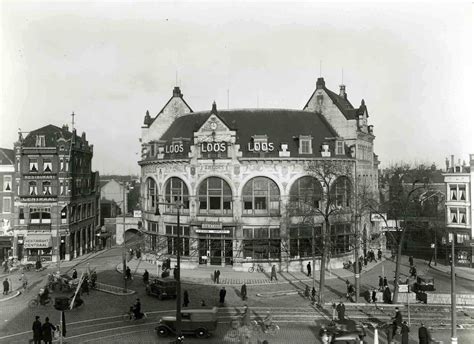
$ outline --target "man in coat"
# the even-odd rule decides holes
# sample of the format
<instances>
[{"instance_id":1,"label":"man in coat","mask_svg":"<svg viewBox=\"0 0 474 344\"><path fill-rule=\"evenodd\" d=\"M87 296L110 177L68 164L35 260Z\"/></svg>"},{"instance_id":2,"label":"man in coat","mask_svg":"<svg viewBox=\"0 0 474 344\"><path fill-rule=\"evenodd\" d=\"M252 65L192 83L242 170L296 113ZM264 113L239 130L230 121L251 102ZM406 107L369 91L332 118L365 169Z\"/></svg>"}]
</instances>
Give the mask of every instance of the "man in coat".
<instances>
[{"instance_id":1,"label":"man in coat","mask_svg":"<svg viewBox=\"0 0 474 344\"><path fill-rule=\"evenodd\" d=\"M336 309L338 316L339 321L343 321L345 317L345 305L344 305L341 300L338 305L337 304Z\"/></svg>"},{"instance_id":2,"label":"man in coat","mask_svg":"<svg viewBox=\"0 0 474 344\"><path fill-rule=\"evenodd\" d=\"M402 336L402 339L401 344L409 344L409 334L410 330L408 326L406 321L405 320L402 324L401 332Z\"/></svg>"},{"instance_id":3,"label":"man in coat","mask_svg":"<svg viewBox=\"0 0 474 344\"><path fill-rule=\"evenodd\" d=\"M384 277L383 280L383 284L384 288L388 286L388 282L386 277Z\"/></svg>"},{"instance_id":4,"label":"man in coat","mask_svg":"<svg viewBox=\"0 0 474 344\"><path fill-rule=\"evenodd\" d=\"M50 323L49 322L49 318L47 317L45 318L45 322L42 326L42 340L43 340L45 344L52 344L53 332L54 331L56 330L56 327Z\"/></svg>"},{"instance_id":5,"label":"man in coat","mask_svg":"<svg viewBox=\"0 0 474 344\"><path fill-rule=\"evenodd\" d=\"M244 302L247 298L247 288L245 282L241 287L241 297Z\"/></svg>"},{"instance_id":6,"label":"man in coat","mask_svg":"<svg viewBox=\"0 0 474 344\"><path fill-rule=\"evenodd\" d=\"M413 256L409 256L409 262L410 266L414 266L413 265L414 260L413 262Z\"/></svg>"},{"instance_id":7,"label":"man in coat","mask_svg":"<svg viewBox=\"0 0 474 344\"><path fill-rule=\"evenodd\" d=\"M272 265L271 274L271 282L273 279L277 280L276 270L276 266L274 265Z\"/></svg>"},{"instance_id":8,"label":"man in coat","mask_svg":"<svg viewBox=\"0 0 474 344\"><path fill-rule=\"evenodd\" d=\"M3 293L4 295L8 295L9 291L9 288L10 286L7 278L5 278L5 280L3 282Z\"/></svg>"},{"instance_id":9,"label":"man in coat","mask_svg":"<svg viewBox=\"0 0 474 344\"><path fill-rule=\"evenodd\" d=\"M220 282L219 283L220 275L220 270L217 270L216 273L216 283L219 284Z\"/></svg>"},{"instance_id":10,"label":"man in coat","mask_svg":"<svg viewBox=\"0 0 474 344\"><path fill-rule=\"evenodd\" d=\"M77 279L78 275L77 270L75 269L73 269L72 277L73 279Z\"/></svg>"},{"instance_id":11,"label":"man in coat","mask_svg":"<svg viewBox=\"0 0 474 344\"><path fill-rule=\"evenodd\" d=\"M384 303L389 304L391 303L391 292L388 286L386 286L384 291L383 294L383 299Z\"/></svg>"},{"instance_id":12,"label":"man in coat","mask_svg":"<svg viewBox=\"0 0 474 344\"><path fill-rule=\"evenodd\" d=\"M143 275L143 281L145 285L148 285L149 281L149 273L145 268L145 271Z\"/></svg>"},{"instance_id":13,"label":"man in coat","mask_svg":"<svg viewBox=\"0 0 474 344\"><path fill-rule=\"evenodd\" d=\"M378 254L377 252L378 258L380 261L382 258L382 253L381 249L378 249Z\"/></svg>"},{"instance_id":14,"label":"man in coat","mask_svg":"<svg viewBox=\"0 0 474 344\"><path fill-rule=\"evenodd\" d=\"M307 267L307 275L308 277L311 276L311 264L312 263L308 262Z\"/></svg>"},{"instance_id":15,"label":"man in coat","mask_svg":"<svg viewBox=\"0 0 474 344\"><path fill-rule=\"evenodd\" d=\"M183 294L183 306L186 307L188 306L190 302L189 297L188 291L186 289Z\"/></svg>"},{"instance_id":16,"label":"man in coat","mask_svg":"<svg viewBox=\"0 0 474 344\"><path fill-rule=\"evenodd\" d=\"M419 342L419 344L429 344L431 341L431 336L428 330L424 325L422 322L418 332Z\"/></svg>"},{"instance_id":17,"label":"man in coat","mask_svg":"<svg viewBox=\"0 0 474 344\"><path fill-rule=\"evenodd\" d=\"M226 292L225 287L222 287L219 293L219 302L223 307L225 300Z\"/></svg>"},{"instance_id":18,"label":"man in coat","mask_svg":"<svg viewBox=\"0 0 474 344\"><path fill-rule=\"evenodd\" d=\"M41 344L42 334L42 325L39 319L41 318L39 316L35 316L35 321L34 321L32 326L33 336L33 343L36 344Z\"/></svg>"},{"instance_id":19,"label":"man in coat","mask_svg":"<svg viewBox=\"0 0 474 344\"><path fill-rule=\"evenodd\" d=\"M379 276L379 291L383 291L384 284L384 280L383 280L382 276Z\"/></svg>"},{"instance_id":20,"label":"man in coat","mask_svg":"<svg viewBox=\"0 0 474 344\"><path fill-rule=\"evenodd\" d=\"M394 335L397 329L397 328L401 328L403 320L402 321L402 316L401 312L400 312L398 307L396 307L395 310L395 315L393 319L394 329Z\"/></svg>"}]
</instances>

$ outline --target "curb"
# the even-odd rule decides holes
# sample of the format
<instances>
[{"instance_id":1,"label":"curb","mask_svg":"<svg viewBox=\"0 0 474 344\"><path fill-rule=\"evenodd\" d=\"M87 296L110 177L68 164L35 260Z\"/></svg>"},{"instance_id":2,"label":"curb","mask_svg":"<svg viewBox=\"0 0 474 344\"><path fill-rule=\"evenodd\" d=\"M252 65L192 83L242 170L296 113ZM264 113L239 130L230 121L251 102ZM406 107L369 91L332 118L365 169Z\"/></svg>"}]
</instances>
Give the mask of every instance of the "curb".
<instances>
[{"instance_id":1,"label":"curb","mask_svg":"<svg viewBox=\"0 0 474 344\"><path fill-rule=\"evenodd\" d=\"M13 292L15 293L10 296L2 299L0 299L0 303L1 302L7 301L16 297L20 295L21 293L21 292L17 290L18 291Z\"/></svg>"},{"instance_id":2,"label":"curb","mask_svg":"<svg viewBox=\"0 0 474 344\"><path fill-rule=\"evenodd\" d=\"M462 274L457 273L455 274L457 278L462 278L462 279L470 281L474 281L474 275L471 277L470 275L469 277ZM445 271L436 266L432 265L431 268L432 269L442 273L450 275L451 273L451 271Z\"/></svg>"}]
</instances>

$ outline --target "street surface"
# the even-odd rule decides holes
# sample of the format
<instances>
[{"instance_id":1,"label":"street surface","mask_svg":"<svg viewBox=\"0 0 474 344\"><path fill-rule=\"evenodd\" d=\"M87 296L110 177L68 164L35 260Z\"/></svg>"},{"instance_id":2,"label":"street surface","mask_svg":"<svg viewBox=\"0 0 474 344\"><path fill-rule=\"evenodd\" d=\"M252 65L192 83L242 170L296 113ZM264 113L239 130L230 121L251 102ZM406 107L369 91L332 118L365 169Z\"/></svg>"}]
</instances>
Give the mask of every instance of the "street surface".
<instances>
[{"instance_id":1,"label":"street surface","mask_svg":"<svg viewBox=\"0 0 474 344\"><path fill-rule=\"evenodd\" d=\"M266 334L261 331L252 332L252 343L266 339L271 343L320 343L319 329L332 318L332 308L330 302L345 301L345 279L334 278L327 281L326 306L321 309L313 305L301 295L308 281L296 280L286 283L247 285L248 299L244 303L240 297L240 285L225 285L227 293L225 306L220 308L218 313L219 325L215 334L207 339L197 339L190 336L186 337L185 343L238 343L238 339L230 336L230 320L241 313L245 304L250 307L252 319L261 320L269 309L272 314L274 322L280 326L280 331L274 335ZM92 290L89 295L83 295L85 303L81 308L66 312L67 332L66 343L169 343L173 338L159 338L154 330L161 315L175 313L175 300L167 300L159 301L156 297L147 296L140 276L136 276L134 280L127 284L129 288L136 291L134 295L120 296ZM40 287L46 283L47 275L53 268L40 272L27 272L32 290L15 298L0 303L0 343L27 343L32 336L31 327L35 315L40 315L42 322L47 315L53 324L59 324L60 312L49 306L39 306L35 309L28 308L27 302L36 296ZM432 305L411 305L410 310L411 331L410 336L410 343L418 343L417 336L418 327L421 321L432 327L432 336L436 339L448 344L451 332L449 305L439 307ZM94 258L80 262L76 267L79 273L89 268L98 270L98 282L122 287L124 283L121 275L116 269L121 260L121 252L118 247L110 250L102 252ZM214 285L205 280L209 275L207 270L203 268L203 283L197 284L183 283L182 289L189 291L190 301L190 308L198 308L201 299L205 300L207 307L217 306L219 290L223 285ZM351 319L362 322L373 320L388 322L394 313L394 307L390 305L369 305L358 307L346 303L346 316ZM474 343L474 307L458 310L458 323L466 329L458 329L458 343ZM362 274L361 285L362 289L376 286L383 269L387 276L393 275L394 265L392 261L386 261ZM426 272L435 277L437 292L450 293L450 277L430 269L420 261L416 263L420 274ZM140 298L143 310L147 315L147 319L136 321L123 321L122 316L134 302L136 298ZM473 282L457 278L457 292L474 293ZM367 327L366 343L373 343L373 329ZM379 343L386 343L385 331L379 330ZM70 262L61 268L63 274L71 269L74 262ZM408 313L406 307L402 309L404 320L408 320ZM408 275L408 267L405 261L401 271ZM51 297L73 294L54 292ZM20 275L12 274L9 279L17 279ZM272 292L282 292L280 296L272 296ZM254 272L251 277L258 277Z\"/></svg>"}]
</instances>

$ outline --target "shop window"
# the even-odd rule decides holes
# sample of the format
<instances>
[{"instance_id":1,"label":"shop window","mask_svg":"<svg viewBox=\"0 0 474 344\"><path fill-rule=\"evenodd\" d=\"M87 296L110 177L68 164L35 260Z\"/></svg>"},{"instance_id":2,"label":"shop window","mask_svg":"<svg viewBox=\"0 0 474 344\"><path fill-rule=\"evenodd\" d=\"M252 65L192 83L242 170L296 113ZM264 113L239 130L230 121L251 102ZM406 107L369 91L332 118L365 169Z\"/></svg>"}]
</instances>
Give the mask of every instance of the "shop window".
<instances>
[{"instance_id":1,"label":"shop window","mask_svg":"<svg viewBox=\"0 0 474 344\"><path fill-rule=\"evenodd\" d=\"M46 172L52 172L52 161L48 159L49 160L45 159L43 161L43 171Z\"/></svg>"},{"instance_id":2,"label":"shop window","mask_svg":"<svg viewBox=\"0 0 474 344\"><path fill-rule=\"evenodd\" d=\"M350 207L351 197L351 190L352 186L348 178L343 176L342 177L338 177L332 186L331 189L329 202L332 204L330 205L339 208L343 208Z\"/></svg>"},{"instance_id":3,"label":"shop window","mask_svg":"<svg viewBox=\"0 0 474 344\"><path fill-rule=\"evenodd\" d=\"M42 184L43 195L51 195L52 193L51 187L51 183L48 181L44 181Z\"/></svg>"},{"instance_id":4,"label":"shop window","mask_svg":"<svg viewBox=\"0 0 474 344\"><path fill-rule=\"evenodd\" d=\"M32 196L36 196L37 194L37 186L35 181L31 181L30 183L29 181L29 195Z\"/></svg>"},{"instance_id":5,"label":"shop window","mask_svg":"<svg viewBox=\"0 0 474 344\"><path fill-rule=\"evenodd\" d=\"M177 209L174 203L180 202L184 205L180 210L184 213L189 212L189 194L188 189L185 183L181 179L176 177L171 177L167 182L165 188L165 202L171 204L165 206L165 211L175 213Z\"/></svg>"},{"instance_id":6,"label":"shop window","mask_svg":"<svg viewBox=\"0 0 474 344\"><path fill-rule=\"evenodd\" d=\"M3 178L3 191L6 192L11 192L12 190L12 177L10 176L5 175Z\"/></svg>"},{"instance_id":7,"label":"shop window","mask_svg":"<svg viewBox=\"0 0 474 344\"><path fill-rule=\"evenodd\" d=\"M281 242L279 228L258 227L256 228L243 228L244 232L243 249L243 254L245 258L257 260L279 259L281 254Z\"/></svg>"},{"instance_id":8,"label":"shop window","mask_svg":"<svg viewBox=\"0 0 474 344\"><path fill-rule=\"evenodd\" d=\"M264 177L256 177L247 182L242 191L243 213L245 215L278 215L280 211L279 207L280 205L280 193L277 184L271 179Z\"/></svg>"},{"instance_id":9,"label":"shop window","mask_svg":"<svg viewBox=\"0 0 474 344\"><path fill-rule=\"evenodd\" d=\"M232 214L232 193L230 187L227 182L220 178L216 177L209 177L200 184L198 197L199 201L199 214Z\"/></svg>"},{"instance_id":10,"label":"shop window","mask_svg":"<svg viewBox=\"0 0 474 344\"><path fill-rule=\"evenodd\" d=\"M181 248L180 253L183 256L190 256L190 241L189 234L190 236L189 226L180 226L180 242L177 237L178 231L178 227L175 225L165 225L166 238L167 242L167 253L171 255L176 255L179 248L179 244L181 244Z\"/></svg>"},{"instance_id":11,"label":"shop window","mask_svg":"<svg viewBox=\"0 0 474 344\"><path fill-rule=\"evenodd\" d=\"M38 163L37 159L30 159L29 164L29 171L32 172L38 172Z\"/></svg>"},{"instance_id":12,"label":"shop window","mask_svg":"<svg viewBox=\"0 0 474 344\"><path fill-rule=\"evenodd\" d=\"M323 196L323 190L320 183L316 178L308 176L300 178L293 183L290 190L290 213L294 215L299 215L310 214L316 210L314 209L320 209Z\"/></svg>"}]
</instances>

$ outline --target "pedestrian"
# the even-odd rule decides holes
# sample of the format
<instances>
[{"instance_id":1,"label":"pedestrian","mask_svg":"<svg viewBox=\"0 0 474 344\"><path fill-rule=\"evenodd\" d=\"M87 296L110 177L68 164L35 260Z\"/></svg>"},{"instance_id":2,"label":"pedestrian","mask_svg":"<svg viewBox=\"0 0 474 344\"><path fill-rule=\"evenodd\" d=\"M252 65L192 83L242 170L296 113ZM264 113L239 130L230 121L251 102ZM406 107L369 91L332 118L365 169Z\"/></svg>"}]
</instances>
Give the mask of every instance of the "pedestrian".
<instances>
[{"instance_id":1,"label":"pedestrian","mask_svg":"<svg viewBox=\"0 0 474 344\"><path fill-rule=\"evenodd\" d=\"M173 277L176 281L178 278L178 268L176 265L173 270Z\"/></svg>"},{"instance_id":2,"label":"pedestrian","mask_svg":"<svg viewBox=\"0 0 474 344\"><path fill-rule=\"evenodd\" d=\"M386 277L384 277L383 280L383 284L384 288L388 286L388 282Z\"/></svg>"},{"instance_id":3,"label":"pedestrian","mask_svg":"<svg viewBox=\"0 0 474 344\"><path fill-rule=\"evenodd\" d=\"M245 282L241 287L241 297L244 302L247 298L247 288Z\"/></svg>"},{"instance_id":4,"label":"pedestrian","mask_svg":"<svg viewBox=\"0 0 474 344\"><path fill-rule=\"evenodd\" d=\"M338 316L339 321L343 321L345 317L345 305L344 305L341 300L338 305L337 304L336 309Z\"/></svg>"},{"instance_id":5,"label":"pedestrian","mask_svg":"<svg viewBox=\"0 0 474 344\"><path fill-rule=\"evenodd\" d=\"M411 277L412 277L416 278L417 274L417 271L416 266L413 266L411 270Z\"/></svg>"},{"instance_id":6,"label":"pedestrian","mask_svg":"<svg viewBox=\"0 0 474 344\"><path fill-rule=\"evenodd\" d=\"M413 266L413 256L409 256L409 263L410 267Z\"/></svg>"},{"instance_id":7,"label":"pedestrian","mask_svg":"<svg viewBox=\"0 0 474 344\"><path fill-rule=\"evenodd\" d=\"M394 331L394 336L396 333L400 333L403 321L401 312L400 312L398 307L396 307L395 310L395 315L393 319Z\"/></svg>"},{"instance_id":8,"label":"pedestrian","mask_svg":"<svg viewBox=\"0 0 474 344\"><path fill-rule=\"evenodd\" d=\"M213 278L213 282L216 283L217 275L217 270L214 270Z\"/></svg>"},{"instance_id":9,"label":"pedestrian","mask_svg":"<svg viewBox=\"0 0 474 344\"><path fill-rule=\"evenodd\" d=\"M21 282L22 280L22 286L24 290L26 290L28 285L28 280L25 274L23 273L22 273L20 278L19 279Z\"/></svg>"},{"instance_id":10,"label":"pedestrian","mask_svg":"<svg viewBox=\"0 0 474 344\"><path fill-rule=\"evenodd\" d=\"M10 287L8 280L8 278L4 278L6 279L3 282L3 295L8 295L9 291L9 287Z\"/></svg>"},{"instance_id":11,"label":"pedestrian","mask_svg":"<svg viewBox=\"0 0 474 344\"><path fill-rule=\"evenodd\" d=\"M149 273L146 268L145 271L143 275L143 281L145 285L148 285L149 281Z\"/></svg>"},{"instance_id":12,"label":"pedestrian","mask_svg":"<svg viewBox=\"0 0 474 344\"><path fill-rule=\"evenodd\" d=\"M428 330L424 325L422 322L421 325L418 331L419 343L420 344L427 344L431 342L431 336Z\"/></svg>"},{"instance_id":13,"label":"pedestrian","mask_svg":"<svg viewBox=\"0 0 474 344\"><path fill-rule=\"evenodd\" d=\"M39 319L41 318L39 316L35 316L35 321L34 321L32 326L33 336L33 343L36 344L41 344L42 334L42 325Z\"/></svg>"},{"instance_id":14,"label":"pedestrian","mask_svg":"<svg viewBox=\"0 0 474 344\"><path fill-rule=\"evenodd\" d=\"M42 264L40 259L38 258L35 263L35 268L37 271L41 269L42 268Z\"/></svg>"},{"instance_id":15,"label":"pedestrian","mask_svg":"<svg viewBox=\"0 0 474 344\"><path fill-rule=\"evenodd\" d=\"M366 256L365 255L363 259L364 261L364 266L367 266L368 262L368 260Z\"/></svg>"},{"instance_id":16,"label":"pedestrian","mask_svg":"<svg viewBox=\"0 0 474 344\"><path fill-rule=\"evenodd\" d=\"M410 330L406 321L405 320L402 324L401 333L402 337L401 344L409 344L409 334Z\"/></svg>"},{"instance_id":17,"label":"pedestrian","mask_svg":"<svg viewBox=\"0 0 474 344\"><path fill-rule=\"evenodd\" d=\"M271 282L273 279L277 280L276 270L276 266L274 265L272 265L271 274Z\"/></svg>"},{"instance_id":18,"label":"pedestrian","mask_svg":"<svg viewBox=\"0 0 474 344\"><path fill-rule=\"evenodd\" d=\"M85 275L82 282L81 286L81 290L84 295L85 292L88 296L89 294L89 282L88 277L89 276Z\"/></svg>"},{"instance_id":19,"label":"pedestrian","mask_svg":"<svg viewBox=\"0 0 474 344\"><path fill-rule=\"evenodd\" d=\"M219 293L219 302L221 306L223 306L225 302L225 300L226 292L225 287L222 287Z\"/></svg>"},{"instance_id":20,"label":"pedestrian","mask_svg":"<svg viewBox=\"0 0 474 344\"><path fill-rule=\"evenodd\" d=\"M315 298L316 292L315 288L313 286L311 293L312 301L315 302Z\"/></svg>"},{"instance_id":21,"label":"pedestrian","mask_svg":"<svg viewBox=\"0 0 474 344\"><path fill-rule=\"evenodd\" d=\"M72 279L77 279L78 278L78 274L76 269L74 267L72 275Z\"/></svg>"},{"instance_id":22,"label":"pedestrian","mask_svg":"<svg viewBox=\"0 0 474 344\"><path fill-rule=\"evenodd\" d=\"M384 281L382 277L380 275L379 278L379 291L383 291L384 287Z\"/></svg>"},{"instance_id":23,"label":"pedestrian","mask_svg":"<svg viewBox=\"0 0 474 344\"><path fill-rule=\"evenodd\" d=\"M377 299L377 293L376 289L373 289L372 291L371 300L372 298L372 303L376 303Z\"/></svg>"},{"instance_id":24,"label":"pedestrian","mask_svg":"<svg viewBox=\"0 0 474 344\"><path fill-rule=\"evenodd\" d=\"M312 263L308 262L307 267L307 275L308 277L311 276L311 264Z\"/></svg>"},{"instance_id":25,"label":"pedestrian","mask_svg":"<svg viewBox=\"0 0 474 344\"><path fill-rule=\"evenodd\" d=\"M245 304L244 311L242 317L242 325L245 326L250 326L250 311L248 306L246 305Z\"/></svg>"},{"instance_id":26,"label":"pedestrian","mask_svg":"<svg viewBox=\"0 0 474 344\"><path fill-rule=\"evenodd\" d=\"M309 298L310 294L309 286L307 285L306 285L304 293L305 298Z\"/></svg>"},{"instance_id":27,"label":"pedestrian","mask_svg":"<svg viewBox=\"0 0 474 344\"><path fill-rule=\"evenodd\" d=\"M216 273L216 284L217 284L221 283L219 282L220 276L220 270L217 270Z\"/></svg>"},{"instance_id":28,"label":"pedestrian","mask_svg":"<svg viewBox=\"0 0 474 344\"><path fill-rule=\"evenodd\" d=\"M54 331L56 330L56 327L50 323L49 322L49 318L47 317L45 318L45 322L42 326L42 340L43 340L45 344L52 344L53 332Z\"/></svg>"},{"instance_id":29,"label":"pedestrian","mask_svg":"<svg viewBox=\"0 0 474 344\"><path fill-rule=\"evenodd\" d=\"M189 297L188 291L186 289L183 294L183 306L186 307L188 306L190 302Z\"/></svg>"},{"instance_id":30,"label":"pedestrian","mask_svg":"<svg viewBox=\"0 0 474 344\"><path fill-rule=\"evenodd\" d=\"M92 288L96 288L97 274L95 270L91 273L91 286Z\"/></svg>"},{"instance_id":31,"label":"pedestrian","mask_svg":"<svg viewBox=\"0 0 474 344\"><path fill-rule=\"evenodd\" d=\"M386 286L384 291L383 294L383 302L387 304L391 304L391 292L388 286Z\"/></svg>"},{"instance_id":32,"label":"pedestrian","mask_svg":"<svg viewBox=\"0 0 474 344\"><path fill-rule=\"evenodd\" d=\"M360 258L358 263L359 271L360 273L362 270L362 261Z\"/></svg>"},{"instance_id":33,"label":"pedestrian","mask_svg":"<svg viewBox=\"0 0 474 344\"><path fill-rule=\"evenodd\" d=\"M127 266L126 268L125 279L130 280L132 279L130 267Z\"/></svg>"},{"instance_id":34,"label":"pedestrian","mask_svg":"<svg viewBox=\"0 0 474 344\"><path fill-rule=\"evenodd\" d=\"M382 258L382 253L381 249L378 249L378 254L377 252L378 258L380 261Z\"/></svg>"}]
</instances>

